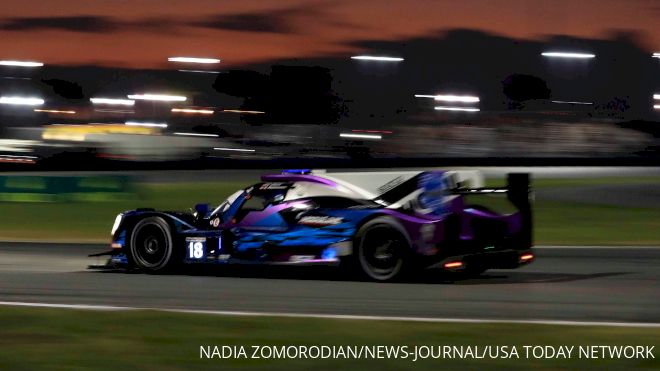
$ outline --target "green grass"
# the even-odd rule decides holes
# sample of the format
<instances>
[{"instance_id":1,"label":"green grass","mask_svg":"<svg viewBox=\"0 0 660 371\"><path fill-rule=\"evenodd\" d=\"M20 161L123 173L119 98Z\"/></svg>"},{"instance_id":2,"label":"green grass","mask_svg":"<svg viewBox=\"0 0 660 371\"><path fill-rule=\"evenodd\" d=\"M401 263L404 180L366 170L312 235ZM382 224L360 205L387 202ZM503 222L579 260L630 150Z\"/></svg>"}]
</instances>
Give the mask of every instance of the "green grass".
<instances>
[{"instance_id":1,"label":"green grass","mask_svg":"<svg viewBox=\"0 0 660 371\"><path fill-rule=\"evenodd\" d=\"M537 244L552 245L566 245L570 244L581 245L660 245L660 209L654 208L624 208L613 206L560 202L553 201L543 201L535 204L535 236Z\"/></svg>"},{"instance_id":2,"label":"green grass","mask_svg":"<svg viewBox=\"0 0 660 371\"><path fill-rule=\"evenodd\" d=\"M658 345L660 329L506 324L466 324L253 317L232 317L196 314L180 314L150 311L108 312L4 307L0 309L0 370L184 370L228 369L247 370L334 370L349 369L374 370L497 369L538 369L542 370L571 369L587 370L592 369L659 369L660 359L579 359L577 350L579 345ZM200 359L200 346L243 345L250 352L251 345L325 345L329 346L366 345L407 345L411 351L415 345L483 346L487 345L516 346L520 359L429 359L413 362L411 358L390 360L301 359ZM576 346L570 359L526 359L522 345ZM660 349L653 350L655 357L660 358Z\"/></svg>"},{"instance_id":3,"label":"green grass","mask_svg":"<svg viewBox=\"0 0 660 371\"><path fill-rule=\"evenodd\" d=\"M142 185L138 187L138 192L133 199L122 199L106 202L34 203L0 202L0 214L7 216L0 225L0 240L32 240L102 242L109 242L109 233L115 216L120 212L141 207L151 207L162 210L189 210L195 203L206 202L216 206L229 195L248 184L231 182L221 183L187 183Z\"/></svg>"},{"instance_id":4,"label":"green grass","mask_svg":"<svg viewBox=\"0 0 660 371\"><path fill-rule=\"evenodd\" d=\"M577 186L602 185L607 184L613 185L624 184L660 184L660 177L656 176L643 177L639 176L637 177L609 177L587 178L546 178L534 179L533 182L534 188L558 187Z\"/></svg>"},{"instance_id":5,"label":"green grass","mask_svg":"<svg viewBox=\"0 0 660 371\"><path fill-rule=\"evenodd\" d=\"M0 226L0 240L27 240L108 242L111 223L118 212L139 207L153 207L159 209L186 210L198 202L207 201L212 204L217 204L230 194L247 184L232 182L217 183L189 183L141 185L135 199L100 202L42 203L0 202L0 213L3 217ZM534 207L535 219L535 243L540 244L633 245L660 245L660 211L656 208L630 208L610 206L603 204L537 200ZM535 180L534 188L563 187L599 184L644 183L660 184L660 178L656 177L614 178L545 179ZM496 207L505 209L506 201L487 201ZM499 182L488 182L493 185Z\"/></svg>"}]
</instances>

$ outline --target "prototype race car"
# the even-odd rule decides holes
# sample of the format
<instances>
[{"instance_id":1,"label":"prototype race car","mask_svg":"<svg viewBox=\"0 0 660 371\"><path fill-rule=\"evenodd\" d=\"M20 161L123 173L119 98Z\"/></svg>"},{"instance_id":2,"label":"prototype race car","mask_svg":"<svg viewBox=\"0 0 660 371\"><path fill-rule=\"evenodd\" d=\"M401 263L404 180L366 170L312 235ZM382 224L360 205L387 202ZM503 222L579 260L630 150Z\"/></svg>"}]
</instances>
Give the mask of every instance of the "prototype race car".
<instances>
[{"instance_id":1,"label":"prototype race car","mask_svg":"<svg viewBox=\"0 0 660 371\"><path fill-rule=\"evenodd\" d=\"M111 233L112 237L110 258L106 266L135 268L148 272L163 272L183 264L223 264L240 263L305 265L310 264L342 265L368 279L386 281L397 279L418 268L435 267L466 274L479 274L488 268L515 268L533 261L531 193L529 174L508 174L507 188L484 188L480 174L474 171L432 171L328 173L322 170L288 170L281 173L261 176L261 182L236 192L212 210L207 204L199 204L190 212L157 211L153 209L138 209L121 213L116 217ZM501 214L483 206L469 204L467 200L474 194L505 194L517 211L510 214Z\"/></svg>"}]
</instances>

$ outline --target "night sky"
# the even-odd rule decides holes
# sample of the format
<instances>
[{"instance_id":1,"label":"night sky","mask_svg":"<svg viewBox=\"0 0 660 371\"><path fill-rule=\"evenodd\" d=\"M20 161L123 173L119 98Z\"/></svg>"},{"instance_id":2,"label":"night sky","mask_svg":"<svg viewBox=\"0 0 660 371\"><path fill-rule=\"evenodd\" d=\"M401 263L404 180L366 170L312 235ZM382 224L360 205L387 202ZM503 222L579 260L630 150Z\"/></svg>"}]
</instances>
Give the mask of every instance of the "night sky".
<instances>
[{"instance_id":1,"label":"night sky","mask_svg":"<svg viewBox=\"0 0 660 371\"><path fill-rule=\"evenodd\" d=\"M359 52L350 43L361 40L397 40L437 33L442 30L459 28L480 30L512 37L535 39L560 34L591 38L606 38L615 30L639 31L638 43L648 51L660 51L660 1L654 0L466 0L458 1L426 0L389 1L375 0L328 1L258 0L224 1L212 0L105 0L85 1L63 0L1 0L0 5L0 59L20 59L37 60L52 64L92 64L128 67L165 67L167 56L180 55L222 57L224 65L236 65L292 57L302 58Z\"/></svg>"}]
</instances>

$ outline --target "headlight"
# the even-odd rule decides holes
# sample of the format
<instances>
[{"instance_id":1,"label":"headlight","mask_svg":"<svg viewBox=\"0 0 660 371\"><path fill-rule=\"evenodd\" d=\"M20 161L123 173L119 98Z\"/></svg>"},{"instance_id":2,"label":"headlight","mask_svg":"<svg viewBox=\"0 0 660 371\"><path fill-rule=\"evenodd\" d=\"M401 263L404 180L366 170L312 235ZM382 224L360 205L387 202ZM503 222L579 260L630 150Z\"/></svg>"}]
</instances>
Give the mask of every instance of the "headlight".
<instances>
[{"instance_id":1,"label":"headlight","mask_svg":"<svg viewBox=\"0 0 660 371\"><path fill-rule=\"evenodd\" d=\"M116 216L111 232L111 236L115 236L114 235L119 227L123 218L123 213L122 215L121 213Z\"/></svg>"}]
</instances>

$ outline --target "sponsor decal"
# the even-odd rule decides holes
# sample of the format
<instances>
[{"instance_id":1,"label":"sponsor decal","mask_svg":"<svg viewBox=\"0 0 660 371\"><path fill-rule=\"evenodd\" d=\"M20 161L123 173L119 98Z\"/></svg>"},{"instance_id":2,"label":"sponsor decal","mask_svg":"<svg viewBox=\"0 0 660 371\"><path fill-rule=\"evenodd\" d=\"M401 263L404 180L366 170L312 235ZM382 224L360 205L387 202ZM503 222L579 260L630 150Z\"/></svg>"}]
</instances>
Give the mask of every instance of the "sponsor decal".
<instances>
[{"instance_id":1,"label":"sponsor decal","mask_svg":"<svg viewBox=\"0 0 660 371\"><path fill-rule=\"evenodd\" d=\"M299 224L315 226L322 226L335 225L339 224L343 222L343 218L339 217L321 216L305 216L300 219L298 223Z\"/></svg>"},{"instance_id":2,"label":"sponsor decal","mask_svg":"<svg viewBox=\"0 0 660 371\"><path fill-rule=\"evenodd\" d=\"M378 190L380 193L384 193L390 190L403 183L404 181L403 176L399 176L385 184L379 187Z\"/></svg>"},{"instance_id":3,"label":"sponsor decal","mask_svg":"<svg viewBox=\"0 0 660 371\"><path fill-rule=\"evenodd\" d=\"M216 227L218 227L220 223L220 219L217 217L213 219L210 222L211 226Z\"/></svg>"},{"instance_id":4,"label":"sponsor decal","mask_svg":"<svg viewBox=\"0 0 660 371\"><path fill-rule=\"evenodd\" d=\"M261 190L270 189L284 189L288 188L288 185L285 183L265 183L261 185L259 189Z\"/></svg>"}]
</instances>

